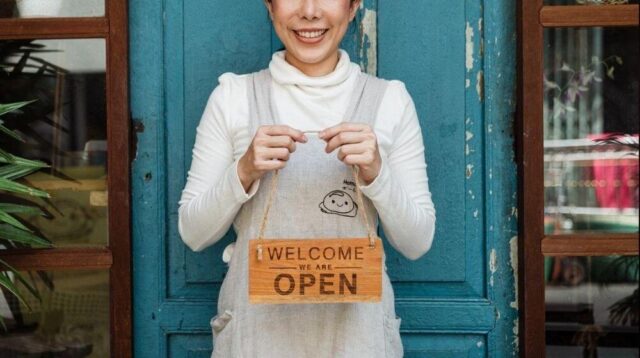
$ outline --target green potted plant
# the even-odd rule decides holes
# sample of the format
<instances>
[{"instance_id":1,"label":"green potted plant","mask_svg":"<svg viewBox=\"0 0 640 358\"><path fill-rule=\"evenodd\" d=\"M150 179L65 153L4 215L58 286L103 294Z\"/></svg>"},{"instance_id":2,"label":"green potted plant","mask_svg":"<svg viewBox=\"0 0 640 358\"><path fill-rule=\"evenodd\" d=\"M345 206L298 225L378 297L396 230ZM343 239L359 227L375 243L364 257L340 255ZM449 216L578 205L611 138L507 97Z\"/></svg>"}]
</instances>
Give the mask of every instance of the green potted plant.
<instances>
[{"instance_id":1,"label":"green potted plant","mask_svg":"<svg viewBox=\"0 0 640 358\"><path fill-rule=\"evenodd\" d=\"M34 202L24 199L24 197L32 197L49 198L49 193L19 182L22 178L49 165L40 161L26 159L12 154L0 147L0 242L5 248L50 247L52 243L41 236L36 230L20 220L17 214L25 214L38 213L46 216L47 212ZM19 289L17 284L22 284L30 293L40 300L40 295L27 279L8 263L0 259L0 287L7 292L15 297L28 308L31 308ZM20 141L25 141L19 133L6 127L1 118L10 112L16 112L33 101L15 103L0 104L0 132L5 137ZM6 329L4 322L0 316L0 323Z\"/></svg>"}]
</instances>

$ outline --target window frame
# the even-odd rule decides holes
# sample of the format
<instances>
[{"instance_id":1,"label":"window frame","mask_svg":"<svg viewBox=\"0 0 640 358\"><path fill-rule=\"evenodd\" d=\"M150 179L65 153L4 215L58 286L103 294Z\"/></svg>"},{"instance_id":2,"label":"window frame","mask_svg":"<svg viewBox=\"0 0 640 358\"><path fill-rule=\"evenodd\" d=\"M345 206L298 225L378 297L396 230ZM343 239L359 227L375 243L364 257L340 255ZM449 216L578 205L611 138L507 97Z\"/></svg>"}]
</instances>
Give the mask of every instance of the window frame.
<instances>
[{"instance_id":1,"label":"window frame","mask_svg":"<svg viewBox=\"0 0 640 358\"><path fill-rule=\"evenodd\" d=\"M132 357L132 350L131 224L130 195L131 135L128 96L128 0L105 0L105 16L99 17L19 18L0 18L0 40L33 38L38 39L67 39L90 38L104 39L106 48L106 101L107 143L108 235L109 241L107 247L89 248L62 248L6 250L0 251L0 258L20 270L63 270L109 269L110 317L110 349L112 357Z\"/></svg>"},{"instance_id":2,"label":"window frame","mask_svg":"<svg viewBox=\"0 0 640 358\"><path fill-rule=\"evenodd\" d=\"M543 5L543 0L518 0L517 13L518 39L518 95L516 129L516 154L518 169L518 203L519 223L518 259L519 343L521 357L540 357L545 348L545 305L544 256L638 255L638 233L618 234L597 234L545 235L544 226L543 113L543 28L551 27L639 26L639 5Z\"/></svg>"}]
</instances>

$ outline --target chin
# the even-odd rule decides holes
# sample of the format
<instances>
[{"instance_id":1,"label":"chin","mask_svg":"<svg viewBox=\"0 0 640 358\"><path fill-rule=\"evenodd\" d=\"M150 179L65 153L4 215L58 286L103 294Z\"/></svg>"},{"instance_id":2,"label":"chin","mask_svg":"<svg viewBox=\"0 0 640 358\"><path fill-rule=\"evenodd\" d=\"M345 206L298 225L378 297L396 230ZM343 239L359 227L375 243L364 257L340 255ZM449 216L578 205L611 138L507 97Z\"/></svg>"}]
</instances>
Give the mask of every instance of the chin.
<instances>
[{"instance_id":1,"label":"chin","mask_svg":"<svg viewBox=\"0 0 640 358\"><path fill-rule=\"evenodd\" d=\"M294 51L291 51L291 54L296 57L299 61L310 64L322 62L324 60L329 56L330 56L331 52L324 49L299 49L299 48Z\"/></svg>"}]
</instances>

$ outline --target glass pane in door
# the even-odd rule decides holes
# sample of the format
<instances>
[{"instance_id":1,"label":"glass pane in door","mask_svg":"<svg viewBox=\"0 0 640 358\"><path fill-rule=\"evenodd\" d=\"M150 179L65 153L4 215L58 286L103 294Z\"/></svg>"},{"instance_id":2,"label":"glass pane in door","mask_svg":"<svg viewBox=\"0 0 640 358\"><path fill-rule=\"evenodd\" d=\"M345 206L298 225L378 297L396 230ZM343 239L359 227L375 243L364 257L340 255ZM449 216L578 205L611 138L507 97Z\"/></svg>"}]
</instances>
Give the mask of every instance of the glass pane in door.
<instances>
[{"instance_id":1,"label":"glass pane in door","mask_svg":"<svg viewBox=\"0 0 640 358\"><path fill-rule=\"evenodd\" d=\"M0 203L27 207L33 210L10 210L10 214L33 234L48 240L56 247L87 247L106 246L108 238L107 207L106 67L106 44L104 39L34 40L0 40L0 103L5 104L27 101L33 101L17 111L5 114L1 118L4 126L14 132L15 137L0 132L0 148L13 155L45 163L47 167L32 173L24 173L11 178L16 182L48 193L51 197L33 196L20 192L0 192ZM4 176L13 164L0 161L0 176ZM15 226L0 222L2 230L19 231ZM14 246L0 239L0 246L9 248Z\"/></svg>"},{"instance_id":2,"label":"glass pane in door","mask_svg":"<svg viewBox=\"0 0 640 358\"><path fill-rule=\"evenodd\" d=\"M576 5L580 6L589 5L617 5L634 4L638 4L638 0L544 0L544 5Z\"/></svg>"},{"instance_id":3,"label":"glass pane in door","mask_svg":"<svg viewBox=\"0 0 640 358\"><path fill-rule=\"evenodd\" d=\"M40 301L20 283L15 283L24 298L22 302L5 290L0 290L0 313L7 329L0 329L0 357L87 357L102 358L110 356L109 300L109 272L105 270L82 270L80 271L39 271L21 272L22 276L36 289L40 297ZM7 274L16 282L15 276Z\"/></svg>"},{"instance_id":4,"label":"glass pane in door","mask_svg":"<svg viewBox=\"0 0 640 358\"><path fill-rule=\"evenodd\" d=\"M558 234L580 232L638 232L638 148L639 117L638 108L639 84L638 28L545 28L544 33L544 130L545 233Z\"/></svg>"},{"instance_id":5,"label":"glass pane in door","mask_svg":"<svg viewBox=\"0 0 640 358\"><path fill-rule=\"evenodd\" d=\"M46 17L50 18L61 17L100 17L105 15L105 0L0 0L0 18L41 18Z\"/></svg>"},{"instance_id":6,"label":"glass pane in door","mask_svg":"<svg viewBox=\"0 0 640 358\"><path fill-rule=\"evenodd\" d=\"M618 357L638 357L639 351L636 343L640 341L638 326L639 314L639 256L559 257L545 257L545 276L546 346L547 358Z\"/></svg>"}]
</instances>

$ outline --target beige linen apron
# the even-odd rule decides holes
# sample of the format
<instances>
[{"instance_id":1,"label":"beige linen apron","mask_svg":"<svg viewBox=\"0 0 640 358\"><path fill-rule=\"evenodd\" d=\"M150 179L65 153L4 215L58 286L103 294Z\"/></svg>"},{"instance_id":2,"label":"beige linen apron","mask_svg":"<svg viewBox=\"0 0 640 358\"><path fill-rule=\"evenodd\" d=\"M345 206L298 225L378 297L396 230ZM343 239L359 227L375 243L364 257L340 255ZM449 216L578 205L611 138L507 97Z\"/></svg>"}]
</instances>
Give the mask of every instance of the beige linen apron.
<instances>
[{"instance_id":1,"label":"beige linen apron","mask_svg":"<svg viewBox=\"0 0 640 358\"><path fill-rule=\"evenodd\" d=\"M214 349L211 357L222 358L304 358L394 358L404 356L399 331L400 319L395 316L393 289L385 269L383 273L382 301L378 303L269 304L249 304L248 299L248 241L256 239L274 174L272 170L262 177L260 186L254 197L244 203L233 223L237 238L229 264L229 270L222 283L218 303L218 314L211 319ZM352 167L338 160L336 152L328 153L324 151L326 142L313 134L307 134L308 143L298 143L285 168L279 171L277 186L264 235L268 238L367 237L367 230L357 210L367 210L367 216L374 226L378 224L377 213L371 201L364 195L365 208L360 208L357 202ZM388 81L360 72L345 117L348 122L368 123L372 127ZM271 78L268 68L247 76L250 120L249 133L253 136L260 125L278 124L271 92Z\"/></svg>"}]
</instances>

